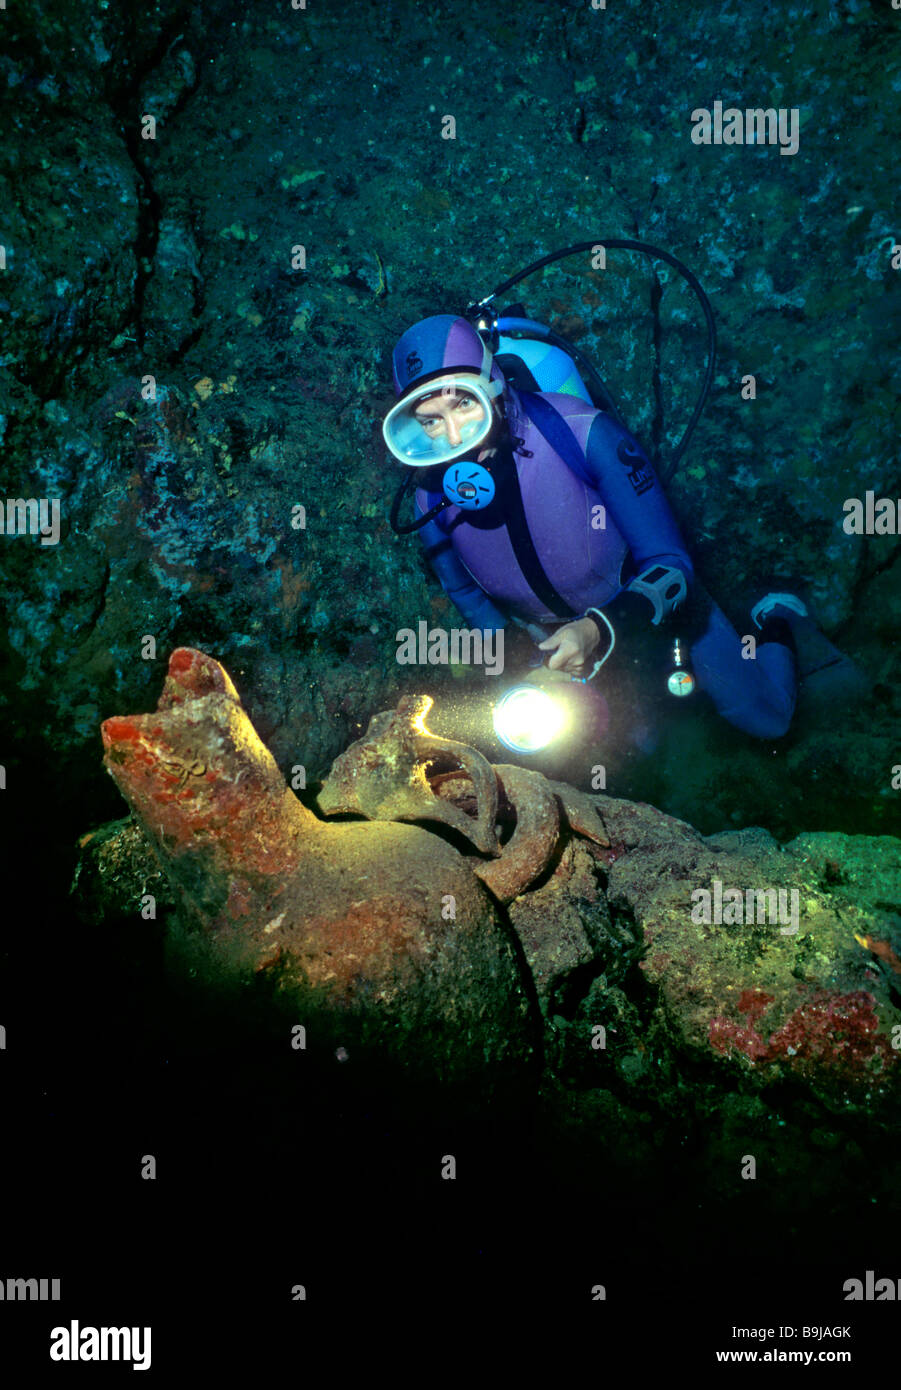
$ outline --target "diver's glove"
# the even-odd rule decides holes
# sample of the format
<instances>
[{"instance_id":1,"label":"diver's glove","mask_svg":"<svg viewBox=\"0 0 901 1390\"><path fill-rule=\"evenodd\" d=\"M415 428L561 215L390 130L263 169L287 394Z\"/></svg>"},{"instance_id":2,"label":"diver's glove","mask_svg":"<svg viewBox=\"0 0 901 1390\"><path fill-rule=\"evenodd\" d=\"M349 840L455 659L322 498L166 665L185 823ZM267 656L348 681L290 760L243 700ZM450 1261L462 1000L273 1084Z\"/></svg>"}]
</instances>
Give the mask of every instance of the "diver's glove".
<instances>
[{"instance_id":1,"label":"diver's glove","mask_svg":"<svg viewBox=\"0 0 901 1390\"><path fill-rule=\"evenodd\" d=\"M651 602L654 612L652 623L656 626L673 613L683 604L688 596L688 581L682 569L675 566L656 563L649 566L639 575L631 580L627 587L631 591L639 593Z\"/></svg>"}]
</instances>

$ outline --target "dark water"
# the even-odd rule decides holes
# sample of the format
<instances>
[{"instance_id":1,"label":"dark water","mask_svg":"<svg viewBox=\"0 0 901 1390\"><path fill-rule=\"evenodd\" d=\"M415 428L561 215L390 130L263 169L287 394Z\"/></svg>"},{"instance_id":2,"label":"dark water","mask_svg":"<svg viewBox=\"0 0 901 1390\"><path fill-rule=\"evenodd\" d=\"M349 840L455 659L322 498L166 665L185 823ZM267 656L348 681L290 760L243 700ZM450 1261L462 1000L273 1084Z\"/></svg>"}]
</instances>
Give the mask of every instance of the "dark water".
<instances>
[{"instance_id":1,"label":"dark water","mask_svg":"<svg viewBox=\"0 0 901 1390\"><path fill-rule=\"evenodd\" d=\"M735 623L780 574L802 580L819 624L864 673L866 688L850 697L803 698L788 736L769 743L738 734L701 702L662 694L667 639L617 610L617 651L599 681L607 729L574 737L529 764L587 790L600 766L610 795L648 802L708 833L759 825L783 842L806 830L898 836L899 538L843 531L846 498L899 495L897 371L898 14L885 4L652 7L525 3L422 8L404 0L212 7L164 3L89 11L68 2L5 13L8 132L1 163L4 343L0 387L4 496L63 496L64 540L56 549L1 536L4 812L2 1278L61 1276L63 1302L0 1312L0 1365L43 1366L52 1323L154 1323L157 1375L247 1349L264 1385L283 1358L309 1375L310 1320L341 1319L344 1347L372 1309L395 1347L423 1327L442 1359L481 1313L508 1342L568 1345L574 1310L590 1310L598 1371L706 1368L739 1327L798 1329L766 1345L851 1350L858 1374L893 1347L893 1304L844 1302L847 1278L900 1278L896 1134L856 1113L821 1116L791 1088L767 1093L760 1114L725 1095L716 1116L704 1065L688 1061L676 1114L645 1093L617 1129L615 1100L576 1080L562 1099L537 1080L491 1102L299 1067L240 1013L223 1012L166 966L165 922L85 924L70 890L80 834L126 811L101 765L100 720L155 707L171 649L194 644L222 659L283 770L303 761L312 785L373 714L420 687L436 698L429 727L506 761L489 724L498 686L471 673L398 673L394 632L419 620L457 622L410 541L395 540L386 517L397 479L386 463L378 423L390 403L389 350L403 328L425 314L455 312L543 252L594 236L641 237L679 253L706 285L717 320L720 353L708 408L667 492L704 582ZM697 399L706 339L695 301L667 267L611 256L608 274L557 266L521 287L530 313L573 337L599 366L635 432L667 462ZM716 103L801 111L798 149L692 142L692 112ZM152 372L173 409L162 422L143 410L139 386ZM746 1145L763 1155L757 1182L732 1181ZM852 1339L816 1342L800 1330L851 1324ZM291 530L290 507L306 506L307 531ZM754 402L739 394L746 373L758 378ZM157 1158L157 1180L140 1177L145 1154ZM156 635L158 658L141 658L145 634ZM145 113L158 114L156 139L141 133ZM627 984L644 1007L637 969Z\"/></svg>"}]
</instances>

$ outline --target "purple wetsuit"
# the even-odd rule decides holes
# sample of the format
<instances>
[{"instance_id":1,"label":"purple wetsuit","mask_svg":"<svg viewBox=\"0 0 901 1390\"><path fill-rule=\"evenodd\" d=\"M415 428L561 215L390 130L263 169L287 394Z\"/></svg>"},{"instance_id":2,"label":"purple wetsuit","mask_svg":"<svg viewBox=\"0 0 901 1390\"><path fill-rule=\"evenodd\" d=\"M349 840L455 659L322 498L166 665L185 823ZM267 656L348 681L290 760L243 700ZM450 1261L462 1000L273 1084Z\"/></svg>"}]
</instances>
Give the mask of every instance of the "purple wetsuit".
<instances>
[{"instance_id":1,"label":"purple wetsuit","mask_svg":"<svg viewBox=\"0 0 901 1390\"><path fill-rule=\"evenodd\" d=\"M508 387L508 416L513 434L521 441L514 456L527 524L542 567L558 593L577 614L607 604L636 576L655 563L683 571L696 606L705 618L689 649L698 687L709 694L720 715L747 732L762 738L778 737L787 730L794 709L796 681L793 653L779 641L760 641L754 659L744 659L739 635L695 580L692 563L653 468L635 438L611 418L572 395L541 393L567 423L584 455L584 477L577 476L521 408L517 393ZM557 626L561 621L531 589L521 569L504 519L450 507L419 531L426 554L445 591L472 627L497 630L512 618ZM415 499L421 515L441 499L442 494L419 489Z\"/></svg>"}]
</instances>

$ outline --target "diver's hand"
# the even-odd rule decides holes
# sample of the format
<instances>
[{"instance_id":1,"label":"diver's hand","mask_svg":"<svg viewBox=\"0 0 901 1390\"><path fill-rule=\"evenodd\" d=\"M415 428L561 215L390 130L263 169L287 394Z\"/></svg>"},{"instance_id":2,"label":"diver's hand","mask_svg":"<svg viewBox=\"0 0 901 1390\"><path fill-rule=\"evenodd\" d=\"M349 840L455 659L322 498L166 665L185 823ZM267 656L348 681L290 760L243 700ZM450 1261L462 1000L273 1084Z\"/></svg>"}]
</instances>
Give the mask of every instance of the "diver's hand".
<instances>
[{"instance_id":1,"label":"diver's hand","mask_svg":"<svg viewBox=\"0 0 901 1390\"><path fill-rule=\"evenodd\" d=\"M558 670L570 674L579 674L600 642L600 637L597 626L591 618L583 617L561 627L542 643L538 644L539 650L553 652L547 664L550 671Z\"/></svg>"}]
</instances>

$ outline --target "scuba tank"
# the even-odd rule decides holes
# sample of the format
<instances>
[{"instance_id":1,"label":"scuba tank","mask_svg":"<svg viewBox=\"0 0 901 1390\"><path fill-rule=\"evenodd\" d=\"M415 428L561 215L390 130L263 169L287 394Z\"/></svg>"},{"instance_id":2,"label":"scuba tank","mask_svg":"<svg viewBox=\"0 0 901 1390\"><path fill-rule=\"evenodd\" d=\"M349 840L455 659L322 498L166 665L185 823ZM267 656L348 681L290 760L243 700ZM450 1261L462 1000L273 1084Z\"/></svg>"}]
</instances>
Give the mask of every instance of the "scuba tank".
<instances>
[{"instance_id":1,"label":"scuba tank","mask_svg":"<svg viewBox=\"0 0 901 1390\"><path fill-rule=\"evenodd\" d=\"M512 318L498 319L489 305L500 295L544 267L573 255L608 249L634 251L671 265L686 280L698 299L705 317L708 339L707 359L702 387L687 427L671 456L668 468L660 477L661 484L668 482L687 448L708 396L714 373L716 352L716 327L708 297L694 274L679 259L663 249L637 240L599 238L570 246L542 257L501 283L488 295L467 306L466 315L491 347L492 328L508 332L518 332L537 337L557 347L573 360L573 372L578 361L586 394L575 390L599 409L611 414L622 426L627 427L607 387L591 363L580 350L548 328L531 320ZM539 380L536 389L540 391L566 391L565 385L545 385ZM655 470L660 472L656 449L651 457Z\"/></svg>"}]
</instances>

